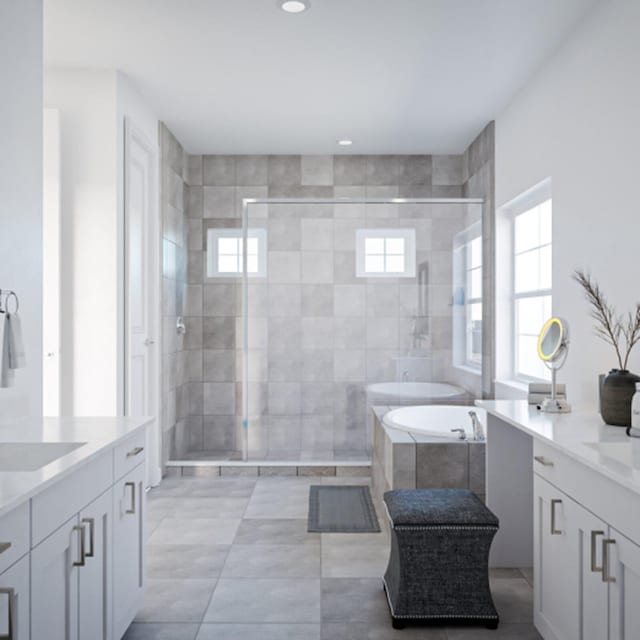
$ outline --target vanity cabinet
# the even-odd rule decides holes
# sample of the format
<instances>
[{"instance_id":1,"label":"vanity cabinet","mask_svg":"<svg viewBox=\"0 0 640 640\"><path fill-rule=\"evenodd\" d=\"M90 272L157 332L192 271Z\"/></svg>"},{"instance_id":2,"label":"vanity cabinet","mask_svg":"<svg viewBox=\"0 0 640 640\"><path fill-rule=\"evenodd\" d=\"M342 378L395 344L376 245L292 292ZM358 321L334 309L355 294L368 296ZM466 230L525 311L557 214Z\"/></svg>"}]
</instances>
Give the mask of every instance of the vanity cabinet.
<instances>
[{"instance_id":1,"label":"vanity cabinet","mask_svg":"<svg viewBox=\"0 0 640 640\"><path fill-rule=\"evenodd\" d=\"M29 576L29 557L27 555L0 574L0 638L10 638L14 640L30 640L30 624L29 613L30 607Z\"/></svg>"},{"instance_id":2,"label":"vanity cabinet","mask_svg":"<svg viewBox=\"0 0 640 640\"><path fill-rule=\"evenodd\" d=\"M534 623L546 640L636 640L640 635L640 546L627 535L634 531L639 538L640 497L614 485L596 472L545 445L534 442Z\"/></svg>"}]
</instances>

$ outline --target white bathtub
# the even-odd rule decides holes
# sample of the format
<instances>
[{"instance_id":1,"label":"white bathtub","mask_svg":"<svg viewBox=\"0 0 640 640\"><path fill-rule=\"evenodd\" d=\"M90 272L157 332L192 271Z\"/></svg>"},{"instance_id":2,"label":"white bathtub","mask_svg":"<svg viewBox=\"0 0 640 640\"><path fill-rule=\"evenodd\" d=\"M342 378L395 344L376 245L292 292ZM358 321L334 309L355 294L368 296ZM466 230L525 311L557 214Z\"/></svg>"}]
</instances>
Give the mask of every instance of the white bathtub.
<instances>
[{"instance_id":1,"label":"white bathtub","mask_svg":"<svg viewBox=\"0 0 640 640\"><path fill-rule=\"evenodd\" d=\"M451 429L464 428L468 439L472 439L473 433L471 419L469 415L469 411L475 411L486 433L486 411L472 406L427 405L429 406L410 406L392 410L384 415L383 422L386 426L426 436L458 439L458 433L452 433Z\"/></svg>"},{"instance_id":2,"label":"white bathtub","mask_svg":"<svg viewBox=\"0 0 640 640\"><path fill-rule=\"evenodd\" d=\"M465 390L452 384L431 382L385 382L368 385L366 389L370 405L378 404L385 405L414 405L439 403L444 404L452 404L468 402L468 395Z\"/></svg>"}]
</instances>

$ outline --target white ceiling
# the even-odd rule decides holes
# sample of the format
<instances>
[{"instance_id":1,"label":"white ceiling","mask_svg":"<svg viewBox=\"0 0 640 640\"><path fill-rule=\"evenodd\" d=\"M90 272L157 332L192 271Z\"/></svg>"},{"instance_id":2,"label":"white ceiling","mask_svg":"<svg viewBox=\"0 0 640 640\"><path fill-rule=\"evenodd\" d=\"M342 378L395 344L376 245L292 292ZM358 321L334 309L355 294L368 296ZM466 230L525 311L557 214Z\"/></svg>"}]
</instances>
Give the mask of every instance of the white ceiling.
<instances>
[{"instance_id":1,"label":"white ceiling","mask_svg":"<svg viewBox=\"0 0 640 640\"><path fill-rule=\"evenodd\" d=\"M54 66L116 68L126 73L157 114L191 153L335 153L337 138L349 137L355 141L348 153L459 153L496 115L598 0L313 0L308 12L294 16L279 10L273 0L45 0L45 65Z\"/></svg>"}]
</instances>

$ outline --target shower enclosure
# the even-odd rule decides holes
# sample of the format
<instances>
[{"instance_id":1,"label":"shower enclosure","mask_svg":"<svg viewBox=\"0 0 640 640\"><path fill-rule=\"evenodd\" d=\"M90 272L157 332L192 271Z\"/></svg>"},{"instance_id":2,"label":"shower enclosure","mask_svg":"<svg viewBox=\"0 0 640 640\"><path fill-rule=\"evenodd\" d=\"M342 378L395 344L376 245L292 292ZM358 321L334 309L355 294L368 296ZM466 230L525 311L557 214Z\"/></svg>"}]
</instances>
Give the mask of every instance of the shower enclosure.
<instances>
[{"instance_id":1,"label":"shower enclosure","mask_svg":"<svg viewBox=\"0 0 640 640\"><path fill-rule=\"evenodd\" d=\"M372 197L337 198L244 198L241 229L225 223L207 230L207 275L230 283L236 295L236 346L233 416L227 416L234 426L229 451L202 451L200 455L252 461L304 462L339 464L369 459L371 445L367 421L366 386L372 383L405 379L454 383L468 390L470 398L480 395L482 344L482 203L481 199ZM409 355L413 367L405 366Z\"/></svg>"}]
</instances>

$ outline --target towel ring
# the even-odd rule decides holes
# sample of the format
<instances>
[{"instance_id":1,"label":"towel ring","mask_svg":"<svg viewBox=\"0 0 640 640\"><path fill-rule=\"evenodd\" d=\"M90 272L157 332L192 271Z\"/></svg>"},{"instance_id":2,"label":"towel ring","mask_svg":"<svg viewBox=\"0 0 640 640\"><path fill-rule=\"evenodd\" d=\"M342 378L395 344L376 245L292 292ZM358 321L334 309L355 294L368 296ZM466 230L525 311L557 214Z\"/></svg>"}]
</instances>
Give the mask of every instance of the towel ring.
<instances>
[{"instance_id":1,"label":"towel ring","mask_svg":"<svg viewBox=\"0 0 640 640\"><path fill-rule=\"evenodd\" d=\"M14 314L18 312L19 308L19 299L17 295L14 291L7 291L2 293L6 294L5 302L5 310L7 313ZM13 298L15 302L15 309L13 312L9 311L9 302L10 298Z\"/></svg>"}]
</instances>

